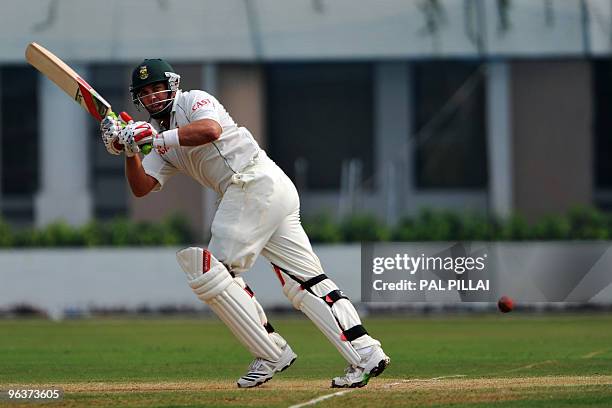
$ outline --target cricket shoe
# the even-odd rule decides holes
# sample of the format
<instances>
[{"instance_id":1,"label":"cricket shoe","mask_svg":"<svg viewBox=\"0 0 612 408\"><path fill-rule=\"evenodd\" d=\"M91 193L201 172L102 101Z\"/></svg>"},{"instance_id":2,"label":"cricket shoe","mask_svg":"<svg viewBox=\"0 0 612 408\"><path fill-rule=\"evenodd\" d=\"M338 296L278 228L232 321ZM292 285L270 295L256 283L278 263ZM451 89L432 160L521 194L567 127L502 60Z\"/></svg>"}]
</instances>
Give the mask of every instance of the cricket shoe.
<instances>
[{"instance_id":1,"label":"cricket shoe","mask_svg":"<svg viewBox=\"0 0 612 408\"><path fill-rule=\"evenodd\" d=\"M251 364L248 369L248 372L237 381L238 388L249 388L258 386L270 380L276 372L281 372L290 366L295 360L297 356L292 350L290 346L287 343L282 349L282 355L278 361L271 361L261 358L256 358Z\"/></svg>"},{"instance_id":2,"label":"cricket shoe","mask_svg":"<svg viewBox=\"0 0 612 408\"><path fill-rule=\"evenodd\" d=\"M349 388L362 387L366 385L371 377L375 377L381 374L390 363L390 358L385 354L380 346L370 346L368 351L362 354L360 351L361 359L359 365L349 365L345 371L345 375L340 377L335 377L332 381L331 388Z\"/></svg>"}]
</instances>

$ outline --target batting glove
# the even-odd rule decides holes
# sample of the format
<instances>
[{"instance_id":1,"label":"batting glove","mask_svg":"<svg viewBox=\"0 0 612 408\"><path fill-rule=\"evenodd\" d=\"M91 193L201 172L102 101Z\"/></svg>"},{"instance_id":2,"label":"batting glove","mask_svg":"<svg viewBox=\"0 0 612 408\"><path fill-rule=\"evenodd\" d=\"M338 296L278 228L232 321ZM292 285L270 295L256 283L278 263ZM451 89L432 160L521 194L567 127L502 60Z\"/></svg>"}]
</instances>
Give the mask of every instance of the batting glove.
<instances>
[{"instance_id":1,"label":"batting glove","mask_svg":"<svg viewBox=\"0 0 612 408\"><path fill-rule=\"evenodd\" d=\"M137 122L131 123L119 132L119 142L123 144L126 156L131 157L140 152L140 145L151 143L157 134L157 132L150 123L141 121Z\"/></svg>"},{"instance_id":2,"label":"batting glove","mask_svg":"<svg viewBox=\"0 0 612 408\"><path fill-rule=\"evenodd\" d=\"M110 154L114 155L118 155L123 151L123 146L118 142L119 134L121 130L121 125L120 121L116 118L112 116L107 116L101 121L100 125L101 137L106 149Z\"/></svg>"}]
</instances>

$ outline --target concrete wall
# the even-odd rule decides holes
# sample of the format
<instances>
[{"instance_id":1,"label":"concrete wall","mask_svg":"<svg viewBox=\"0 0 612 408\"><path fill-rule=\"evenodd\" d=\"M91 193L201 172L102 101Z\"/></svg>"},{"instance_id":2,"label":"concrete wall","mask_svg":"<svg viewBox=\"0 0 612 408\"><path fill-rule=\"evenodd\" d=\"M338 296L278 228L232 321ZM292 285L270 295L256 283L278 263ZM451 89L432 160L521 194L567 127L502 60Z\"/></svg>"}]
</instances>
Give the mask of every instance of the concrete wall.
<instances>
[{"instance_id":1,"label":"concrete wall","mask_svg":"<svg viewBox=\"0 0 612 408\"><path fill-rule=\"evenodd\" d=\"M512 63L511 74L512 115L514 190L514 208L532 220L543 214L564 212L575 205L592 203L593 168L592 161L592 104L590 64L586 61L518 61Z\"/></svg>"},{"instance_id":2,"label":"concrete wall","mask_svg":"<svg viewBox=\"0 0 612 408\"><path fill-rule=\"evenodd\" d=\"M178 305L199 308L205 307L196 297L188 286L186 278L175 259L175 252L180 248L116 249L98 248L94 249L12 250L0 250L0 309L13 305L24 303L46 310L57 315L70 308L79 309L125 307L133 309L143 306L155 308ZM358 300L360 296L360 246L356 245L314 246L326 271L350 298ZM244 275L245 280L254 291L263 306L290 306L270 265L264 258L260 257L253 268Z\"/></svg>"},{"instance_id":3,"label":"concrete wall","mask_svg":"<svg viewBox=\"0 0 612 408\"><path fill-rule=\"evenodd\" d=\"M207 308L194 295L188 285L184 274L175 260L175 253L179 248L96 248L80 249L0 250L0 310L23 303L43 309L56 316L61 316L66 310L75 309L85 311L95 308L127 308L133 310L146 306L155 309L165 306L184 306L197 309ZM508 294L518 301L532 301L547 293L547 289L561 290L566 301L589 298L591 302L612 303L612 251L606 241L581 245L567 242L541 243L496 243L488 244L492 265L486 277L492 279L492 293ZM361 245L319 245L314 247L328 276L333 279L349 298L359 303L361 297ZM292 307L281 291L281 286L267 261L261 256L253 268L243 276L264 307ZM443 303L455 304L461 301L459 295L454 292L441 297ZM560 274L564 277L560 282L552 282ZM531 275L529 271L537 271L538 279Z\"/></svg>"}]
</instances>

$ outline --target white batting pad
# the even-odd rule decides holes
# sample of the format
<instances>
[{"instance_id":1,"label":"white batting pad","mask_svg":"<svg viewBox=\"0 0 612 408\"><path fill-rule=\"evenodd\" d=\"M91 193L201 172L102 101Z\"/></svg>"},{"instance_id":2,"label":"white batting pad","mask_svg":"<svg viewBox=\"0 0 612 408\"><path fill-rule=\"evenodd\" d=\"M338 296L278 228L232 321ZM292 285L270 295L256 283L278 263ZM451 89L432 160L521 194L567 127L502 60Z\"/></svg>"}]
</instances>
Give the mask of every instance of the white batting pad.
<instances>
[{"instance_id":1,"label":"white batting pad","mask_svg":"<svg viewBox=\"0 0 612 408\"><path fill-rule=\"evenodd\" d=\"M260 318L261 323L265 326L268 323L267 318L264 311L262 306L259 303L253 293L251 293L251 299L253 302ZM234 280L240 287L246 290L247 286L242 277L235 277Z\"/></svg>"},{"instance_id":2,"label":"white batting pad","mask_svg":"<svg viewBox=\"0 0 612 408\"><path fill-rule=\"evenodd\" d=\"M343 331L339 325L330 307L320 298L301 288L300 284L294 281L285 274L286 279L283 288L283 292L292 303L295 308L302 311L320 330L338 350L345 359L351 364L356 365L361 361L361 357L350 342L342 339ZM360 323L359 319L356 313L352 316L344 310L334 310L346 323L347 327ZM346 320L354 320L350 323Z\"/></svg>"},{"instance_id":3,"label":"white batting pad","mask_svg":"<svg viewBox=\"0 0 612 408\"><path fill-rule=\"evenodd\" d=\"M208 304L215 313L230 329L238 339L254 356L275 362L280 358L282 351L269 335L263 326L256 305L250 296L231 276L225 266L214 257L210 252L197 247L191 247L177 252L177 261L187 275L191 288L201 300Z\"/></svg>"}]
</instances>

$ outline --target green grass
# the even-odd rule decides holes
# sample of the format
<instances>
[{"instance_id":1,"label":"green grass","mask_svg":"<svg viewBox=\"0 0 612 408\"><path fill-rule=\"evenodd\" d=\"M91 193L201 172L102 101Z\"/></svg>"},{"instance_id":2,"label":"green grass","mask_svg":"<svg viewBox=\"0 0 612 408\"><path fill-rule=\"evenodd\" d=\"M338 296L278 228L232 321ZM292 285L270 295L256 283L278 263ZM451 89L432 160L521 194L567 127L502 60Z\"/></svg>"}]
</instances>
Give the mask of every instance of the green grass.
<instances>
[{"instance_id":1,"label":"green grass","mask_svg":"<svg viewBox=\"0 0 612 408\"><path fill-rule=\"evenodd\" d=\"M299 356L293 367L259 389L241 390L233 388L235 380L242 374L252 359L217 319L140 319L98 319L55 322L36 320L0 320L0 389L9 384L57 384L64 385L102 382L118 384L117 390L108 384L96 387L68 390L63 405L71 406L285 406L334 392L327 388L330 378L343 372L345 363L334 349L308 320L297 318L272 321L277 330L285 336ZM601 384L537 384L513 388L512 379L524 377L591 377L612 375L612 315L529 316L501 315L434 318L372 318L365 321L367 329L383 343L393 362L383 376L372 380L369 387L321 402L315 406L394 406L545 407L612 406L612 382ZM460 390L453 389L453 379L447 379L449 386L438 389L435 381L388 385L407 379L427 379L461 374ZM490 385L468 381L482 379L508 378L507 386ZM151 388L151 384L159 382L174 384L169 389L163 386ZM128 392L120 387L132 383L135 387Z\"/></svg>"}]
</instances>

